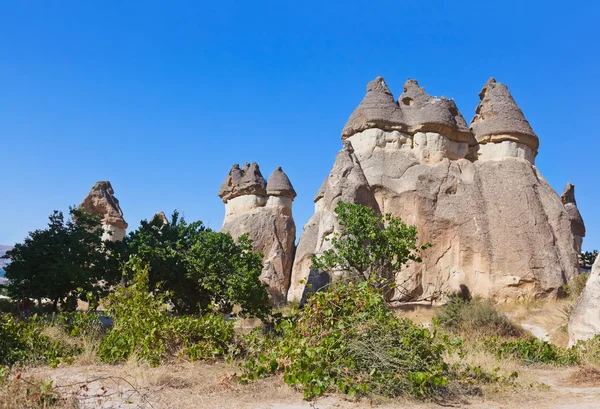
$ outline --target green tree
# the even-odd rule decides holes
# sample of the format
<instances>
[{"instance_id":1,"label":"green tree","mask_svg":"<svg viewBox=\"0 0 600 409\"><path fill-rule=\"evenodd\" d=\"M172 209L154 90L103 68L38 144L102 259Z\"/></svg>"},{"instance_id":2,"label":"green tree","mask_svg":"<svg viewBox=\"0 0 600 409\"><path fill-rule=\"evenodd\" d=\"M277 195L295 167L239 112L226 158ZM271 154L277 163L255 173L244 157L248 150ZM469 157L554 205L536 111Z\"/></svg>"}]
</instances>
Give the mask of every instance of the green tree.
<instances>
[{"instance_id":1,"label":"green tree","mask_svg":"<svg viewBox=\"0 0 600 409\"><path fill-rule=\"evenodd\" d=\"M119 275L116 261L111 255L110 249L111 243L102 239L103 230L99 218L71 207L70 212L71 218L66 221L62 212L55 211L49 217L48 228L32 231L24 241L18 244L3 257L11 259L11 263L6 267L6 277L9 281L8 290L11 296L19 298L31 298L40 300L45 297L53 300L53 307L55 311L59 300L65 298L71 293L89 292L98 288L101 279L112 285Z\"/></svg>"},{"instance_id":2,"label":"green tree","mask_svg":"<svg viewBox=\"0 0 600 409\"><path fill-rule=\"evenodd\" d=\"M584 252L580 253L579 258L579 263L581 268L586 269L591 269L598 255L598 250L594 250L590 252Z\"/></svg>"},{"instance_id":3,"label":"green tree","mask_svg":"<svg viewBox=\"0 0 600 409\"><path fill-rule=\"evenodd\" d=\"M384 290L389 291L393 289L396 277L404 266L410 261L421 262L420 252L430 245L417 246L417 230L415 226L408 226L400 218L394 217L390 214L378 214L371 207L339 201L335 210L341 230L340 234L336 232L330 240L332 248L326 250L320 255L314 255L312 259L312 269L324 271L342 271L349 274L351 278L370 281L374 285Z\"/></svg>"},{"instance_id":4,"label":"green tree","mask_svg":"<svg viewBox=\"0 0 600 409\"><path fill-rule=\"evenodd\" d=\"M143 263L149 266L149 282L150 288L156 288L158 284L162 284L162 288L170 292L169 300L180 313L197 311L196 306L199 301L199 295L188 277L188 272L186 262L186 257L192 246L198 239L199 235L207 229L201 222L187 223L184 218L180 218L178 212L174 211L171 219L166 223L159 217L155 217L149 221L143 219L138 229L130 233L125 239L124 258L137 255Z\"/></svg>"},{"instance_id":5,"label":"green tree","mask_svg":"<svg viewBox=\"0 0 600 409\"><path fill-rule=\"evenodd\" d=\"M185 260L188 271L188 275L199 295L199 305L202 310L212 304L219 306L222 311L230 312L234 305L239 305L242 313L262 317L268 312L268 296L265 286L258 280L262 270L262 254L253 253L252 242L245 234L235 242L231 235L204 230L190 250Z\"/></svg>"},{"instance_id":6,"label":"green tree","mask_svg":"<svg viewBox=\"0 0 600 409\"><path fill-rule=\"evenodd\" d=\"M262 316L267 310L268 297L265 287L258 279L262 269L262 255L253 253L251 242L247 237L241 237L237 242L228 234L214 232L206 228L200 221L188 224L175 210L170 220L165 223L161 218L156 217L149 221L142 221L140 227L126 238L127 254L139 257L141 261L149 266L149 286L154 289L158 284L169 293L169 300L179 313L198 313L216 305L221 311L229 312L234 305L239 305L244 313Z\"/></svg>"}]
</instances>

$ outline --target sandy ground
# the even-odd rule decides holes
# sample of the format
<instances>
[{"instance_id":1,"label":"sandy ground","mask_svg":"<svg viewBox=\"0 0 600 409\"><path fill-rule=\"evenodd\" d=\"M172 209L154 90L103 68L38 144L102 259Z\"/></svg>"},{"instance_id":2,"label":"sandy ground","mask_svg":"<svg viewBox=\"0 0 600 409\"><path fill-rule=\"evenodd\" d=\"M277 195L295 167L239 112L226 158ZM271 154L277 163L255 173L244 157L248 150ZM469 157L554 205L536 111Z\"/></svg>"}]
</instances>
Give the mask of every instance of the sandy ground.
<instances>
[{"instance_id":1,"label":"sandy ground","mask_svg":"<svg viewBox=\"0 0 600 409\"><path fill-rule=\"evenodd\" d=\"M460 401L437 403L422 403L409 400L372 400L349 401L343 396L327 396L314 402L304 402L302 393L284 384L280 378L268 379L248 385L242 385L232 379L237 367L228 364L180 363L156 368L142 367L131 364L116 366L103 365L73 366L55 369L39 368L27 372L43 378L51 378L58 391L65 395L77 395L82 409L102 408L171 409L217 408L248 409L252 408L269 409L329 409L368 408L397 409L401 408L418 409L447 407L481 409L486 408L521 409L525 407L546 409L551 408L575 409L600 408L600 373L593 380L580 368L560 369L520 368L519 386L486 391L483 397L466 397Z\"/></svg>"}]
</instances>

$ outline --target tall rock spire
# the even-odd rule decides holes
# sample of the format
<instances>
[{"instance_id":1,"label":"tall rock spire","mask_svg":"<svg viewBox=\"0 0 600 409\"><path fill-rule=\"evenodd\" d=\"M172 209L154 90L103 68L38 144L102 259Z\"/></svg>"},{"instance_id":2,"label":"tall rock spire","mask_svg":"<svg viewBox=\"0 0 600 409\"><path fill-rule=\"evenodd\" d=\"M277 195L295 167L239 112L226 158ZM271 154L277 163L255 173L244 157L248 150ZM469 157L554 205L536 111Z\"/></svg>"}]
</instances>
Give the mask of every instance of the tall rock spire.
<instances>
[{"instance_id":1,"label":"tall rock spire","mask_svg":"<svg viewBox=\"0 0 600 409\"><path fill-rule=\"evenodd\" d=\"M109 181L98 181L92 188L78 208L90 214L101 217L101 221L107 233L104 238L115 241L121 240L124 236L128 225L124 219L123 214L118 201L114 195L114 191Z\"/></svg>"},{"instance_id":2,"label":"tall rock spire","mask_svg":"<svg viewBox=\"0 0 600 409\"><path fill-rule=\"evenodd\" d=\"M480 101L476 109L476 114L471 122L471 128L478 143L497 142L508 140L515 141L526 145L537 153L539 145L539 140L523 113L514 100L506 85L496 82L495 78L490 78L481 91L479 95Z\"/></svg>"},{"instance_id":3,"label":"tall rock spire","mask_svg":"<svg viewBox=\"0 0 600 409\"><path fill-rule=\"evenodd\" d=\"M585 237L586 231L583 219L578 209L575 198L575 186L568 182L561 196L561 199L571 222L571 230L575 239L575 247L578 253L580 253L582 249L582 245L583 237Z\"/></svg>"},{"instance_id":4,"label":"tall rock spire","mask_svg":"<svg viewBox=\"0 0 600 409\"><path fill-rule=\"evenodd\" d=\"M404 91L399 98L398 104L402 112L402 116L410 132L438 132L458 142L465 142L473 146L476 142L467 125L465 120L452 99L440 98L433 97L427 93L423 87L420 87L416 80L408 79L404 85Z\"/></svg>"},{"instance_id":5,"label":"tall rock spire","mask_svg":"<svg viewBox=\"0 0 600 409\"><path fill-rule=\"evenodd\" d=\"M370 128L379 128L385 130L405 130L405 125L402 117L402 113L392 94L383 78L380 76L367 84L367 93L359 105L350 116L342 132L342 139L344 139Z\"/></svg>"},{"instance_id":6,"label":"tall rock spire","mask_svg":"<svg viewBox=\"0 0 600 409\"><path fill-rule=\"evenodd\" d=\"M280 166L275 170L266 184L260 172L259 166L255 163L246 164L241 168L237 165L233 166L219 192L219 196L225 203L225 217L221 232L228 233L236 239L247 233L252 240L254 252L263 254L263 267L260 279L267 287L272 305L284 304L289 285L295 246L296 229L292 214L292 201L296 197L296 193L289 179Z\"/></svg>"}]
</instances>

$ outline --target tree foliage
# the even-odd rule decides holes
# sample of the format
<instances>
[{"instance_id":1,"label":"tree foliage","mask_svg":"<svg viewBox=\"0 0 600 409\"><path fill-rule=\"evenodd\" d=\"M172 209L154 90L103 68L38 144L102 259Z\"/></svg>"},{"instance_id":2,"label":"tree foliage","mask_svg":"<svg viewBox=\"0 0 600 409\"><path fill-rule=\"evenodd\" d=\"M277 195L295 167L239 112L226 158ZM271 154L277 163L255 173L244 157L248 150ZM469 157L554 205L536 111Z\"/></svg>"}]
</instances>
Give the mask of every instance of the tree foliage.
<instances>
[{"instance_id":1,"label":"tree foliage","mask_svg":"<svg viewBox=\"0 0 600 409\"><path fill-rule=\"evenodd\" d=\"M366 206L339 201L335 210L341 229L341 233L335 233L330 240L332 247L321 254L313 256L311 268L323 271L343 271L361 280L369 280L373 283L377 283L384 279L392 280L409 261L421 262L420 253L430 245L417 246L417 230L415 226L408 226L400 218L394 217L390 214L377 214L373 209Z\"/></svg>"},{"instance_id":2,"label":"tree foliage","mask_svg":"<svg viewBox=\"0 0 600 409\"><path fill-rule=\"evenodd\" d=\"M59 300L64 298L73 292L84 293L97 288L99 282L103 280L110 284L114 283L119 276L117 262L111 255L112 242L102 240L103 231L99 218L76 209L70 208L70 218L66 221L62 212L55 211L49 217L48 228L32 231L24 241L18 244L3 257L11 259L11 263L5 268L6 276L9 280L8 290L10 295L17 298L26 297L36 299L48 298L54 300L54 310Z\"/></svg>"},{"instance_id":3,"label":"tree foliage","mask_svg":"<svg viewBox=\"0 0 600 409\"><path fill-rule=\"evenodd\" d=\"M598 256L598 250L594 250L592 251L584 252L580 253L579 258L580 268L587 269L591 269L595 261Z\"/></svg>"},{"instance_id":4,"label":"tree foliage","mask_svg":"<svg viewBox=\"0 0 600 409\"><path fill-rule=\"evenodd\" d=\"M126 238L126 252L130 255L137 255L143 263L149 265L149 282L152 289L159 283L169 293L168 297L179 313L200 313L212 305L218 306L223 312L229 312L234 305L239 305L244 313L262 316L267 310L268 297L265 287L258 279L262 270L262 255L253 253L251 241L244 235L236 241L228 234L214 232L207 228L200 222L188 223L175 211L167 224L157 217L149 221L142 221L140 227Z\"/></svg>"}]
</instances>

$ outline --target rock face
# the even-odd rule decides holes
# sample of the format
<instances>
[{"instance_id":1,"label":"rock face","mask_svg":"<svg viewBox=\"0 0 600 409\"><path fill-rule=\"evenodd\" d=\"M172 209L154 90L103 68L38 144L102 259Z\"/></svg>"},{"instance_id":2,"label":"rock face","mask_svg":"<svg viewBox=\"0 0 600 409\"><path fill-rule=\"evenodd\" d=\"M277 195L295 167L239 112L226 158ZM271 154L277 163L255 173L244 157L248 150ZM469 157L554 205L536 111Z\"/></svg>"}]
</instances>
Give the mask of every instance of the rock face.
<instances>
[{"instance_id":1,"label":"rock face","mask_svg":"<svg viewBox=\"0 0 600 409\"><path fill-rule=\"evenodd\" d=\"M410 265L398 280L404 284L403 298L419 298L438 290L455 291L466 286L471 293L500 300L517 298L526 295L555 295L568 278L577 272L577 254L569 209L533 165L539 144L538 139L505 85L489 80L480 94L480 101L469 132L465 121L452 100L430 96L413 80L408 80L397 103L384 80L379 77L367 85L367 95L352 114L342 133L344 148L338 155L335 165L316 198L315 214L306 225L299 244L293 270L289 300L301 299L307 278L323 276L310 270L310 254L319 252L327 245L322 241L335 230L336 223L333 210L338 199L366 204L384 213L389 213L417 226L420 242L434 244L423 255L423 263ZM357 183L348 187L349 168L355 172Z\"/></svg>"},{"instance_id":2,"label":"rock face","mask_svg":"<svg viewBox=\"0 0 600 409\"><path fill-rule=\"evenodd\" d=\"M114 191L109 181L98 181L92 188L79 207L81 209L93 215L101 217L104 232L103 239L105 240L118 241L122 240L125 236L128 225L123 218L123 213L119 205L119 202L114 195Z\"/></svg>"},{"instance_id":3,"label":"rock face","mask_svg":"<svg viewBox=\"0 0 600 409\"><path fill-rule=\"evenodd\" d=\"M348 141L344 141L342 150L337 154L335 163L329 175L322 185L315 198L315 212L304 228L296 252L292 274L292 280L288 295L288 301L300 302L304 299L307 289L316 289L320 288L331 280L329 273L311 270L311 259L313 254L319 254L331 247L327 239L340 230L334 211L337 206L338 201L342 201L361 204L377 209L378 205L364 173L351 145Z\"/></svg>"},{"instance_id":4,"label":"rock face","mask_svg":"<svg viewBox=\"0 0 600 409\"><path fill-rule=\"evenodd\" d=\"M237 165L233 166L227 178L219 191L219 195L226 205L225 219L221 231L229 233L236 239L242 235L248 233L253 242L254 251L263 254L263 270L260 278L262 282L268 285L268 290L272 304L277 305L284 303L289 285L295 247L296 229L292 214L292 203L297 194L287 176L281 168L277 168L270 177L267 184L263 179L258 164L246 164L241 168Z\"/></svg>"},{"instance_id":5,"label":"rock face","mask_svg":"<svg viewBox=\"0 0 600 409\"><path fill-rule=\"evenodd\" d=\"M596 335L600 334L600 256L598 256L594 264L586 285L582 293L576 302L570 318L568 327L569 337L569 347L573 346L579 341L590 339Z\"/></svg>"},{"instance_id":6,"label":"rock face","mask_svg":"<svg viewBox=\"0 0 600 409\"><path fill-rule=\"evenodd\" d=\"M571 223L571 230L574 237L574 242L575 248L578 254L581 253L583 240L586 232L584 223L581 215L578 209L575 198L575 186L568 182L561 196L561 199L569 216Z\"/></svg>"}]
</instances>

